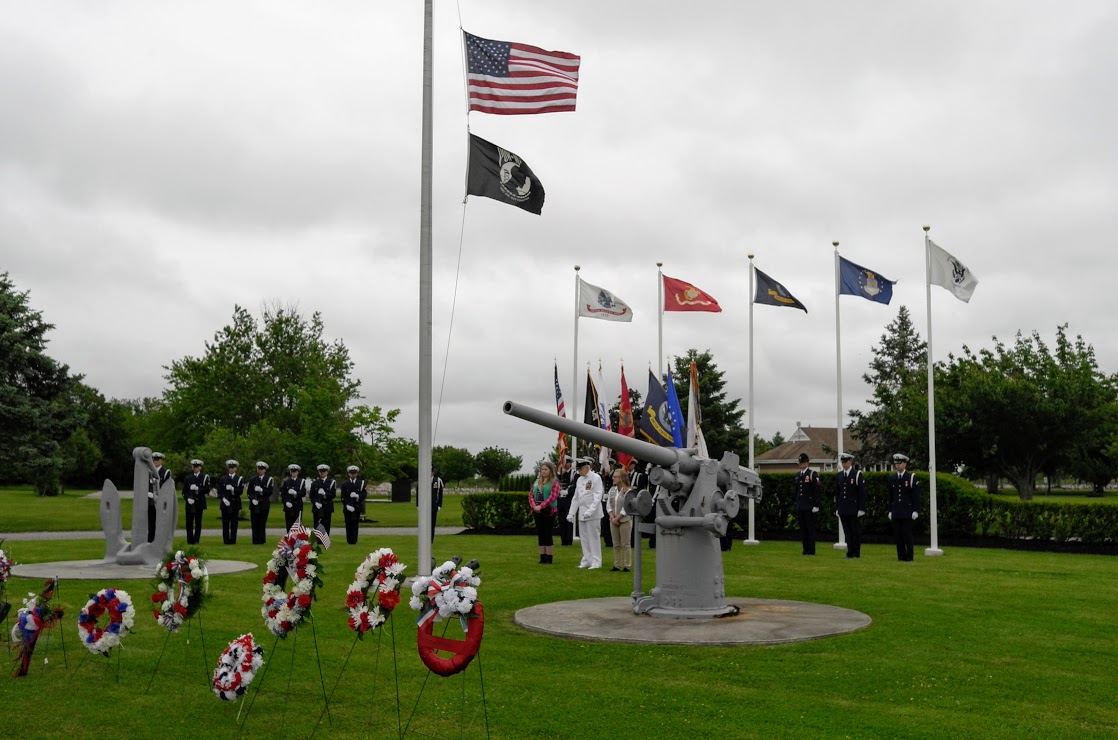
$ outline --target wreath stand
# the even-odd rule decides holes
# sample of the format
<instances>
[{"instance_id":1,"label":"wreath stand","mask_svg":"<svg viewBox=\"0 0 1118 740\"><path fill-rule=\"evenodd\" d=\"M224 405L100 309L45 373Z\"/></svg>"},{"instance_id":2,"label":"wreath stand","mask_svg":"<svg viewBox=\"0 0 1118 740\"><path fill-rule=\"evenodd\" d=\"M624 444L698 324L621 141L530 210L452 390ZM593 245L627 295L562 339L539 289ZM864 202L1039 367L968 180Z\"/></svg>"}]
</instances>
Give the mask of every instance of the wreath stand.
<instances>
[{"instance_id":1,"label":"wreath stand","mask_svg":"<svg viewBox=\"0 0 1118 740\"><path fill-rule=\"evenodd\" d=\"M376 630L376 651L374 657L372 673L372 684L368 693L360 693L360 700L369 702L369 712L367 717L359 718L355 715L348 716L335 710L331 713L330 706L345 674L348 664L360 639L356 633L338 676L311 735L313 737L322 723L324 717L328 718L329 724L333 725L335 719L352 723L365 725L368 737L373 737L376 723L376 696L380 674L380 659L385 627L389 627L392 653L392 666L395 691L396 723L396 737L401 736L401 725L399 679L394 626L394 620L390 617ZM341 706L346 706L347 702L343 701Z\"/></svg>"},{"instance_id":2,"label":"wreath stand","mask_svg":"<svg viewBox=\"0 0 1118 740\"><path fill-rule=\"evenodd\" d=\"M262 671L253 683L256 687L252 694L252 700L245 706L248 691L243 697L237 714L240 719L239 729L243 731L244 726L248 719L257 697L264 692L263 686L270 667L278 660L278 654L277 647L282 640L286 643L289 639L276 636L269 654L270 659L265 661ZM287 674L287 683L282 693L276 691L286 697L291 697L291 682L297 655L299 628L289 633L291 648L291 659ZM320 653L313 619L308 619L314 644L314 650L318 674L327 713L329 713L328 700L322 670ZM290 701L283 701L283 710L276 728L285 728L287 709Z\"/></svg>"},{"instance_id":3,"label":"wreath stand","mask_svg":"<svg viewBox=\"0 0 1118 740\"><path fill-rule=\"evenodd\" d=\"M110 672L115 682L119 685L120 681L120 667L121 663L120 652L123 647L123 643L117 645L107 654L99 654L98 657L104 657L103 665L105 670ZM74 678L89 658L95 655L87 650L85 655L76 667L72 675Z\"/></svg>"},{"instance_id":4,"label":"wreath stand","mask_svg":"<svg viewBox=\"0 0 1118 740\"><path fill-rule=\"evenodd\" d=\"M193 618L186 620L186 634L185 645L190 646L193 621L197 620L199 636L201 643L202 671L204 684L209 684L212 678L211 673L212 669L209 665L202 620L202 610L198 610ZM150 693L155 679L158 674L162 659L169 643L174 633L166 629L166 635L145 693Z\"/></svg>"},{"instance_id":5,"label":"wreath stand","mask_svg":"<svg viewBox=\"0 0 1118 740\"><path fill-rule=\"evenodd\" d=\"M476 664L479 681L481 705L483 712L483 716L486 738L490 738L490 732L488 722L487 706L485 698L484 683L484 677L482 667L482 655L480 649L470 664ZM407 735L413 719L418 708L428 681L434 672L429 669L424 679L410 715L400 734L401 738ZM468 667L461 671L461 694L458 707L466 706L467 676L470 672ZM450 624L450 620L444 622L443 638ZM462 735L464 735L465 727L463 724ZM416 731L411 731L415 734L421 734Z\"/></svg>"}]
</instances>

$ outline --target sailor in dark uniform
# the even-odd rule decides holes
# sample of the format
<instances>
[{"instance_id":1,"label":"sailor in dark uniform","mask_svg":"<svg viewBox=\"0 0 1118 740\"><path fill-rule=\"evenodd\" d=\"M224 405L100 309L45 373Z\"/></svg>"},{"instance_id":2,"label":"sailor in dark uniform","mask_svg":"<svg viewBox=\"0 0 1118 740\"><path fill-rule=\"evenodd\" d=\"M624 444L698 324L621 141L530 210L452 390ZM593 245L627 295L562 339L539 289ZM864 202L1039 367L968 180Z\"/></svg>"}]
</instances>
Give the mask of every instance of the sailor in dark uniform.
<instances>
[{"instance_id":1,"label":"sailor in dark uniform","mask_svg":"<svg viewBox=\"0 0 1118 740\"><path fill-rule=\"evenodd\" d=\"M269 465L259 460L256 464L256 475L249 479L247 486L249 502L250 519L253 544L265 544L266 538L266 525L270 509L271 497L273 493L273 480L267 473Z\"/></svg>"},{"instance_id":2,"label":"sailor in dark uniform","mask_svg":"<svg viewBox=\"0 0 1118 740\"><path fill-rule=\"evenodd\" d=\"M891 520L896 542L897 556L899 561L908 562L913 560L914 545L913 540L913 523L917 519L920 506L920 499L918 491L918 481L912 473L907 471L908 456L898 453L893 456L895 472L888 477L886 484L888 495L888 515Z\"/></svg>"},{"instance_id":3,"label":"sailor in dark uniform","mask_svg":"<svg viewBox=\"0 0 1118 740\"><path fill-rule=\"evenodd\" d=\"M341 484L341 500L346 531L346 540L348 544L358 544L359 524L364 513L367 495L365 478L359 477L360 469L355 465L350 465L347 469L348 479Z\"/></svg>"},{"instance_id":4,"label":"sailor in dark uniform","mask_svg":"<svg viewBox=\"0 0 1118 740\"><path fill-rule=\"evenodd\" d=\"M285 526L289 531L293 524L300 519L303 512L303 500L309 492L305 479L300 477L301 467L295 463L288 466L289 476L283 480L280 486L280 499L284 506Z\"/></svg>"},{"instance_id":5,"label":"sailor in dark uniform","mask_svg":"<svg viewBox=\"0 0 1118 740\"><path fill-rule=\"evenodd\" d=\"M860 558L860 517L864 516L866 503L866 484L862 472L852 464L854 457L851 453L845 452L840 456L841 468L836 477L836 490L835 495L837 512L847 539L847 558Z\"/></svg>"},{"instance_id":6,"label":"sailor in dark uniform","mask_svg":"<svg viewBox=\"0 0 1118 740\"><path fill-rule=\"evenodd\" d=\"M155 496L164 482L172 478L169 468L163 467L164 454L160 452L153 452L152 457L156 472L155 476L149 476L148 501L148 542L154 541L156 525L156 511Z\"/></svg>"},{"instance_id":7,"label":"sailor in dark uniform","mask_svg":"<svg viewBox=\"0 0 1118 740\"><path fill-rule=\"evenodd\" d=\"M313 528L319 528L320 524L322 529L328 534L330 533L332 515L334 507L334 500L337 494L337 485L335 480L329 476L330 469L328 465L322 464L317 466L319 477L312 482L310 489L310 499L312 503Z\"/></svg>"},{"instance_id":8,"label":"sailor in dark uniform","mask_svg":"<svg viewBox=\"0 0 1118 740\"><path fill-rule=\"evenodd\" d=\"M203 512L207 507L206 499L212 487L210 477L202 472L203 461L199 459L192 459L191 464L192 472L184 478L182 493L186 510L186 536L188 545L198 544L200 540L201 525Z\"/></svg>"},{"instance_id":9,"label":"sailor in dark uniform","mask_svg":"<svg viewBox=\"0 0 1118 740\"><path fill-rule=\"evenodd\" d=\"M570 468L572 460L570 456L564 456L557 479L560 486L560 493L557 503L557 518L559 525L560 545L569 546L573 543L574 525L567 520L572 500L572 493L577 477Z\"/></svg>"},{"instance_id":10,"label":"sailor in dark uniform","mask_svg":"<svg viewBox=\"0 0 1118 740\"><path fill-rule=\"evenodd\" d=\"M439 475L439 471L433 467L431 471L431 541L433 544L438 513L441 509L445 491L445 484ZM416 502L417 509L419 504L419 497L417 491Z\"/></svg>"},{"instance_id":11,"label":"sailor in dark uniform","mask_svg":"<svg viewBox=\"0 0 1118 740\"><path fill-rule=\"evenodd\" d=\"M815 517L819 510L821 495L821 485L818 473L808 467L811 458L805 453L801 453L798 457L800 469L795 476L796 506L802 543L802 555L816 555L816 526Z\"/></svg>"},{"instance_id":12,"label":"sailor in dark uniform","mask_svg":"<svg viewBox=\"0 0 1118 740\"><path fill-rule=\"evenodd\" d=\"M221 477L218 482L218 492L222 524L223 543L227 545L236 544L239 514L242 508L242 497L245 486L243 477L238 474L239 463L235 460L231 459L226 462L227 474Z\"/></svg>"}]
</instances>

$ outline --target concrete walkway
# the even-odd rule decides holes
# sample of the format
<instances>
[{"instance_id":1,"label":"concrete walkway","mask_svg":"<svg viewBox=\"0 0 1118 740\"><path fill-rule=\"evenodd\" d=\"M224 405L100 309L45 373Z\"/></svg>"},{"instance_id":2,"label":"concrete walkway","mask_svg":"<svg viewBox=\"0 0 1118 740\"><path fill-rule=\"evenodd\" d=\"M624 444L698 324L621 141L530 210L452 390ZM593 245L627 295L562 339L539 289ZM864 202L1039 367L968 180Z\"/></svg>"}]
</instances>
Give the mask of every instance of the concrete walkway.
<instances>
[{"instance_id":1,"label":"concrete walkway","mask_svg":"<svg viewBox=\"0 0 1118 740\"><path fill-rule=\"evenodd\" d=\"M104 533L99 530L81 531L33 532L0 532L0 539L10 541L48 541L104 539ZM361 527L360 536L417 536L418 532L417 527ZM466 531L465 527L435 527L435 535L454 535ZM202 528L201 533L202 537L214 537L219 539L223 536L220 528ZM238 531L238 541L244 540L251 543L251 530L241 526ZM270 527L266 529L267 537L278 537L286 533L286 528ZM344 527L339 533L338 528L332 528L331 539L345 541ZM175 537L186 537L185 529L177 529ZM125 532L126 538L130 536L130 530Z\"/></svg>"}]
</instances>

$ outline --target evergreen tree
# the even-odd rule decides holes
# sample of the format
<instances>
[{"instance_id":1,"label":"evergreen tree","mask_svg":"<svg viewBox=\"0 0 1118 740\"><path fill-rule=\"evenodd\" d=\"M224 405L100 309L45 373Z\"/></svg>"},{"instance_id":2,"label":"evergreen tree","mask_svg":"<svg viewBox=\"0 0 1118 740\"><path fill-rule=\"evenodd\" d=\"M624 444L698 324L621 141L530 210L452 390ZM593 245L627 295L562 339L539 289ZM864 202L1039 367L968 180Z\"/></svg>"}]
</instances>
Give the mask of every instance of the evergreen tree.
<instances>
[{"instance_id":1,"label":"evergreen tree","mask_svg":"<svg viewBox=\"0 0 1118 740\"><path fill-rule=\"evenodd\" d=\"M725 389L724 372L718 369L709 350L702 352L690 348L685 355L676 357L672 359L673 377L685 422L688 411L691 361L696 363L700 395L701 426L711 459L720 459L725 451L737 452L743 465L748 462L748 430L741 425L745 411L739 407L739 399L727 400Z\"/></svg>"}]
</instances>

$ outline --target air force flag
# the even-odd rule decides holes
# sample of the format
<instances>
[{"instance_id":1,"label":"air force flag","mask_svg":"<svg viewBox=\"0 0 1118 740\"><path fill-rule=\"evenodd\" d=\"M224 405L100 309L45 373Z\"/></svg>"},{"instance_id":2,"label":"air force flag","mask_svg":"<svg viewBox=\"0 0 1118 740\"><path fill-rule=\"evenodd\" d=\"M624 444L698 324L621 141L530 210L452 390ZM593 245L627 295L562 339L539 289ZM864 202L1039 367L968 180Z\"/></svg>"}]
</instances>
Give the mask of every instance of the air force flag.
<instances>
[{"instance_id":1,"label":"air force flag","mask_svg":"<svg viewBox=\"0 0 1118 740\"><path fill-rule=\"evenodd\" d=\"M840 283L839 294L847 294L859 296L869 300L889 305L892 297L892 288L896 281L888 280L875 271L863 267L839 256L839 271Z\"/></svg>"}]
</instances>

